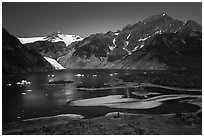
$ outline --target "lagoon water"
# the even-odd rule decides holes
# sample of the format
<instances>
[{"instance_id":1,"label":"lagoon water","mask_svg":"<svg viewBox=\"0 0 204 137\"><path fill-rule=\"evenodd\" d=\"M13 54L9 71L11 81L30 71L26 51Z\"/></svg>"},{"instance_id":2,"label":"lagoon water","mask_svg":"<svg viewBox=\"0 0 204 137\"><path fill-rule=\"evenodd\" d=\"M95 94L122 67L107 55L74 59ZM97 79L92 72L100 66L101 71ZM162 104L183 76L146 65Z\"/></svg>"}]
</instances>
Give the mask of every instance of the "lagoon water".
<instances>
[{"instance_id":1,"label":"lagoon water","mask_svg":"<svg viewBox=\"0 0 204 137\"><path fill-rule=\"evenodd\" d=\"M139 114L166 114L170 113L193 112L199 109L200 107L189 103L183 100L192 100L197 98L194 96L200 95L200 93L194 92L187 92L188 96L184 96L182 91L182 97L176 95L181 94L177 91L166 90L159 88L148 88L140 90L133 88L110 89L98 90L89 90L91 91L77 89L77 87L95 88L102 87L108 83L118 81L121 76L130 75L137 71L125 70L63 70L61 71L38 73L17 74L11 76L3 77L2 94L3 103L2 107L3 115L2 120L5 122L15 121L48 116L53 116L63 114L75 114L83 116L85 118L90 118L103 116L111 112L125 112ZM69 81L66 83L49 84L54 81ZM158 97L157 100L153 98Z\"/></svg>"}]
</instances>

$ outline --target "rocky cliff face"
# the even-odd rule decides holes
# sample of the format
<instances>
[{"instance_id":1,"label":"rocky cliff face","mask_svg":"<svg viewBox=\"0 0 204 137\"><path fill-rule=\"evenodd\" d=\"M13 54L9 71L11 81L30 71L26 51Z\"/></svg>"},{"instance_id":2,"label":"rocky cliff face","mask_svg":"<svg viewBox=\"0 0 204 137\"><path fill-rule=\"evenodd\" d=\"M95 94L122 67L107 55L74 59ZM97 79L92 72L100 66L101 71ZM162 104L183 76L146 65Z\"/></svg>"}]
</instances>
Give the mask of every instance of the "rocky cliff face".
<instances>
[{"instance_id":1,"label":"rocky cliff face","mask_svg":"<svg viewBox=\"0 0 204 137\"><path fill-rule=\"evenodd\" d=\"M149 17L144 20L133 25L128 25L121 30L114 32L108 32L105 34L95 34L88 37L79 42L75 42L68 46L66 55L59 57L57 61L61 64L66 68L75 68L73 69L84 68L88 69L97 68L124 69L144 69L153 70L176 69L197 68L201 68L202 64L202 30L200 25L193 21L189 21L185 23L181 21L174 19L166 14L162 14Z\"/></svg>"},{"instance_id":2,"label":"rocky cliff face","mask_svg":"<svg viewBox=\"0 0 204 137\"><path fill-rule=\"evenodd\" d=\"M54 70L54 68L35 50L29 49L22 44L16 37L10 34L3 28L2 31L2 64L3 74L19 73L32 72L38 72L43 71Z\"/></svg>"},{"instance_id":3,"label":"rocky cliff face","mask_svg":"<svg viewBox=\"0 0 204 137\"><path fill-rule=\"evenodd\" d=\"M35 50L43 56L49 57L55 59L56 59L61 56L65 55L67 53L67 49L65 43L61 41L57 42L43 41L36 41L36 42L24 44L27 48Z\"/></svg>"}]
</instances>

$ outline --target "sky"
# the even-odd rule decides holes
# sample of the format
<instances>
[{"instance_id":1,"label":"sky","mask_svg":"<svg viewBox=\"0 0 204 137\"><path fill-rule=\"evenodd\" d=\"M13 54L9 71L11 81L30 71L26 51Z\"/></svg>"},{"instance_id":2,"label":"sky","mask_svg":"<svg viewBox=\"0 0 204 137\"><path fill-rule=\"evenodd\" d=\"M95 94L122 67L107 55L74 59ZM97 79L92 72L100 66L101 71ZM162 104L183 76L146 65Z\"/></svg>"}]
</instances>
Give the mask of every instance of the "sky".
<instances>
[{"instance_id":1,"label":"sky","mask_svg":"<svg viewBox=\"0 0 204 137\"><path fill-rule=\"evenodd\" d=\"M73 34L78 35L82 37L87 37L92 34L99 33L105 33L109 31L115 31L120 30L128 24L134 24L145 19L150 16L165 13L170 16L174 18L182 21L193 20L202 25L202 2L190 2L186 3L182 2L171 2L173 3L163 2L164 3L156 2L151 3L149 2L137 2L129 3L131 2L103 3L98 3L100 2L92 3L89 2L85 3L58 2L43 3L37 2L32 3L30 2L25 3L21 2L14 3L10 2L2 2L2 26L10 33L18 37L22 37L45 36L51 34L54 32L59 31L66 34Z\"/></svg>"}]
</instances>

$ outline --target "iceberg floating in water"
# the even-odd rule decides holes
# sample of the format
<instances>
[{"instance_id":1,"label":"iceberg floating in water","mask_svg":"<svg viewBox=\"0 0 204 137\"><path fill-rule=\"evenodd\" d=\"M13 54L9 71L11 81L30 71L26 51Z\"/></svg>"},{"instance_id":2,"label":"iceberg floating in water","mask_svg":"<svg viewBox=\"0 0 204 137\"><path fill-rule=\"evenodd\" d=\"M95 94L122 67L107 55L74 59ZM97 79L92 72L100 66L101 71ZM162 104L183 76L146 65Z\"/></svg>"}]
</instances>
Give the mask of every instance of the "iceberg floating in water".
<instances>
[{"instance_id":1,"label":"iceberg floating in water","mask_svg":"<svg viewBox=\"0 0 204 137\"><path fill-rule=\"evenodd\" d=\"M12 84L8 83L10 84L5 84L8 86L12 86Z\"/></svg>"},{"instance_id":2,"label":"iceberg floating in water","mask_svg":"<svg viewBox=\"0 0 204 137\"><path fill-rule=\"evenodd\" d=\"M113 74L108 74L111 76L113 76Z\"/></svg>"},{"instance_id":3,"label":"iceberg floating in water","mask_svg":"<svg viewBox=\"0 0 204 137\"><path fill-rule=\"evenodd\" d=\"M23 92L22 95L26 95L27 94Z\"/></svg>"},{"instance_id":4,"label":"iceberg floating in water","mask_svg":"<svg viewBox=\"0 0 204 137\"><path fill-rule=\"evenodd\" d=\"M30 92L33 90L29 89L25 91Z\"/></svg>"},{"instance_id":5,"label":"iceberg floating in water","mask_svg":"<svg viewBox=\"0 0 204 137\"><path fill-rule=\"evenodd\" d=\"M85 75L81 74L76 74L75 76L79 77L83 77Z\"/></svg>"},{"instance_id":6,"label":"iceberg floating in water","mask_svg":"<svg viewBox=\"0 0 204 137\"><path fill-rule=\"evenodd\" d=\"M17 82L17 85L21 87L23 86L30 85L32 83L30 81L22 80L21 82Z\"/></svg>"}]
</instances>

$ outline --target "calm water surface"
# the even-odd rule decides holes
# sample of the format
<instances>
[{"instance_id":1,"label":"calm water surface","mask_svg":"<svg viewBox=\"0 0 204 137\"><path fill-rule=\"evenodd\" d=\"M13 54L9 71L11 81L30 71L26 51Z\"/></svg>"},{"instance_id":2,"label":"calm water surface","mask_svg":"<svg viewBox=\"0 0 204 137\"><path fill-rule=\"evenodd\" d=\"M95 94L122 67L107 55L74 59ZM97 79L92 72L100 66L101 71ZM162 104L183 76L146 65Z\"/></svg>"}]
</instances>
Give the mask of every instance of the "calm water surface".
<instances>
[{"instance_id":1,"label":"calm water surface","mask_svg":"<svg viewBox=\"0 0 204 137\"><path fill-rule=\"evenodd\" d=\"M2 96L3 100L3 122L14 121L39 117L48 116L52 116L62 114L77 114L82 115L86 118L90 118L97 117L105 115L110 112L115 112L115 111L135 113L157 114L161 114L183 112L192 112L198 110L199 108L198 106L186 103L181 101L181 99L177 99L172 101L167 101L160 106L155 108L147 109L122 109L110 108L102 106L70 106L67 102L79 100L99 97L103 97L111 95L122 95L126 98L137 98L132 92L137 89L116 89L112 90L90 91L80 91L75 88L80 86L85 87L102 87L106 83L117 81L120 76L133 74L136 71L114 70L64 70L62 71L51 72L41 73L35 73L23 74L15 75L3 78L3 86L2 84L3 92ZM148 88L147 90L155 90L161 94L169 94L173 93L175 94L179 92L169 90L155 89ZM73 81L73 83L61 84L49 84L49 81L59 81L57 80L69 81ZM29 81L32 83L24 86L17 85L17 82L21 82L23 80ZM198 94L194 92L193 94Z\"/></svg>"}]
</instances>

